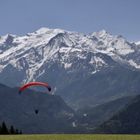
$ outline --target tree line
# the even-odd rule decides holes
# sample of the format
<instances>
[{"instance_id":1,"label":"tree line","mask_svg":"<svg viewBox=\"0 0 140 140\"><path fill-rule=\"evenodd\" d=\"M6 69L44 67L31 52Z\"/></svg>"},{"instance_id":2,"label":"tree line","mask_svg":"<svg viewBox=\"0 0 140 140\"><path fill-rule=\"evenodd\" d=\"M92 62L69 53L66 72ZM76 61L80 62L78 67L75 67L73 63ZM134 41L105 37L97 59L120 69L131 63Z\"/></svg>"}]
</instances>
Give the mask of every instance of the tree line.
<instances>
[{"instance_id":1,"label":"tree line","mask_svg":"<svg viewBox=\"0 0 140 140\"><path fill-rule=\"evenodd\" d=\"M0 126L0 132L1 136L3 134L22 134L22 131L15 128L14 127L12 124L9 128L7 127L5 122L2 122Z\"/></svg>"}]
</instances>

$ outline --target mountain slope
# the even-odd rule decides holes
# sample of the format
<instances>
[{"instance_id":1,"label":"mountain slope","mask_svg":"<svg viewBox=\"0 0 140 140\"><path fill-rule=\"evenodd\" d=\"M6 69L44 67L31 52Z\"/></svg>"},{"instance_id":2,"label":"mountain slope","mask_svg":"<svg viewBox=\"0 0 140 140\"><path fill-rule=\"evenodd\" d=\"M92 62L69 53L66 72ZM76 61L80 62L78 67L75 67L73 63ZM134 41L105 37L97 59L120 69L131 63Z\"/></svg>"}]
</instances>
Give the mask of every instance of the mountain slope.
<instances>
[{"instance_id":1,"label":"mountain slope","mask_svg":"<svg viewBox=\"0 0 140 140\"><path fill-rule=\"evenodd\" d=\"M118 113L115 115L110 119L101 125L96 129L95 133L117 133L121 134L119 133L128 134L140 134L140 110L139 112L140 104L140 96L137 96L127 107L123 109Z\"/></svg>"},{"instance_id":2,"label":"mountain slope","mask_svg":"<svg viewBox=\"0 0 140 140\"><path fill-rule=\"evenodd\" d=\"M90 133L91 132L100 125L104 122L111 118L114 114L116 114L121 110L125 108L127 104L132 101L135 97L136 96L128 97L127 97L114 100L111 101L100 105L98 105L94 107L88 107L88 106L84 108L82 108L77 111L79 116L78 120L80 124L87 128L87 131L88 129Z\"/></svg>"},{"instance_id":3,"label":"mountain slope","mask_svg":"<svg viewBox=\"0 0 140 140\"><path fill-rule=\"evenodd\" d=\"M36 92L32 90L28 90L24 91L20 96L18 93L18 88L10 88L1 84L0 85L0 122L1 122L5 121L8 126L13 125L19 129L24 133L67 133L78 132L81 130L75 125L76 117L75 112L69 107L66 104L62 99L61 97L57 96L52 96L44 93L38 92ZM35 109L39 110L38 114L35 113Z\"/></svg>"},{"instance_id":4,"label":"mountain slope","mask_svg":"<svg viewBox=\"0 0 140 140\"><path fill-rule=\"evenodd\" d=\"M85 106L94 106L98 104L102 104L113 99L115 99L126 96L130 95L134 95L139 94L140 86L139 88L140 75L139 71L133 71L126 68L120 67L116 67L111 69L106 69L99 72L97 74L84 79L84 81L80 80L78 80L74 82L70 85L66 87L62 90L60 92L66 100L67 102L75 108L81 108Z\"/></svg>"}]
</instances>

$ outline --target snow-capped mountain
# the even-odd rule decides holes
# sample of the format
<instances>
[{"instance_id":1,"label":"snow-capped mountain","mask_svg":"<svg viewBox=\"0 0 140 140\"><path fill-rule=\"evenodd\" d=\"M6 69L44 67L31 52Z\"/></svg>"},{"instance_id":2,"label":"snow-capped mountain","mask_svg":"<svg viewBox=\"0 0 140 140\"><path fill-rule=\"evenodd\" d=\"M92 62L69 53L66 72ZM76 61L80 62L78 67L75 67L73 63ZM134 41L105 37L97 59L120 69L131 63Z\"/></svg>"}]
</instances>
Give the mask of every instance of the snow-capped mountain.
<instances>
[{"instance_id":1,"label":"snow-capped mountain","mask_svg":"<svg viewBox=\"0 0 140 140\"><path fill-rule=\"evenodd\" d=\"M124 39L123 37L119 36L113 36L103 30L99 32L93 33L90 35L86 35L73 32L63 31L65 30L55 29L41 28L35 32L29 33L25 36L20 37L13 35L9 34L1 37L0 42L0 72L4 71L9 65L15 68L19 71L24 70L25 74L24 80L23 78L21 82L25 82L34 80L42 74L45 70L39 71L42 66L48 64L48 68L51 62L59 62L61 66L65 69L70 69L74 63L73 59L80 59L82 60L87 59L87 55L91 53L91 54L95 55L90 58L89 63L92 69L91 73L96 73L94 66L98 71L98 67L105 66L108 64L100 57L96 56L96 54L101 53L110 56L117 61L121 60L123 62L129 63L136 68L140 67L134 60L130 59L126 61L123 57L127 55L135 52L134 44L131 44Z\"/></svg>"},{"instance_id":2,"label":"snow-capped mountain","mask_svg":"<svg viewBox=\"0 0 140 140\"><path fill-rule=\"evenodd\" d=\"M54 29L42 28L32 33L29 33L24 36L18 36L9 34L0 37L0 82L10 86L19 86L24 83L31 81L46 81L50 82L53 87L53 92L60 94L67 92L68 87L77 81L84 81L91 76L97 75L100 72L106 70L110 70L119 66L134 71L140 71L140 52L139 45L132 43L128 42L124 37L110 34L104 30L86 35L81 33L67 31L59 29ZM73 94L76 92L80 92L73 86L72 90Z\"/></svg>"}]
</instances>

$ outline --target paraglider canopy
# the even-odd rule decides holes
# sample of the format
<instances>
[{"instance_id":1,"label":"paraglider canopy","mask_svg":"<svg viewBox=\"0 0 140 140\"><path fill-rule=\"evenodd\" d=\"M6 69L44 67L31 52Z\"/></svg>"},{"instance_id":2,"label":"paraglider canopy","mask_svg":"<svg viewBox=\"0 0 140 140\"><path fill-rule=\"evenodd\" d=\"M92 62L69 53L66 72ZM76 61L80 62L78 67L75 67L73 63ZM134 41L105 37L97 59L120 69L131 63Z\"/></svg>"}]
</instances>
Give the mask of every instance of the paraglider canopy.
<instances>
[{"instance_id":1,"label":"paraglider canopy","mask_svg":"<svg viewBox=\"0 0 140 140\"><path fill-rule=\"evenodd\" d=\"M33 86L43 86L47 88L50 93L51 89L51 88L48 83L40 82L30 82L26 84L21 87L20 86L19 93L20 93L26 89L27 88Z\"/></svg>"}]
</instances>

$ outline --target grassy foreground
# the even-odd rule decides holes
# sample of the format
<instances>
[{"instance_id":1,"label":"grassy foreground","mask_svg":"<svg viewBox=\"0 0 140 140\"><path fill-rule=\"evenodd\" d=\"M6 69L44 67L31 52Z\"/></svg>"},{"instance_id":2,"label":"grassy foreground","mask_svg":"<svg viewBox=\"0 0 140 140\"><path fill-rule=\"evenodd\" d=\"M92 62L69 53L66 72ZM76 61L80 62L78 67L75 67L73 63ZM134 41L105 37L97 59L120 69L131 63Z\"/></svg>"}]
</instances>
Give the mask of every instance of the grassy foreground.
<instances>
[{"instance_id":1,"label":"grassy foreground","mask_svg":"<svg viewBox=\"0 0 140 140\"><path fill-rule=\"evenodd\" d=\"M90 135L82 134L47 134L45 135L0 135L0 140L140 140L140 135L96 135L88 134Z\"/></svg>"}]
</instances>

